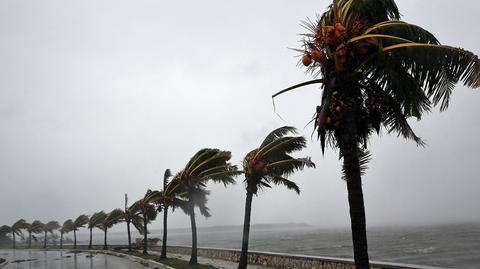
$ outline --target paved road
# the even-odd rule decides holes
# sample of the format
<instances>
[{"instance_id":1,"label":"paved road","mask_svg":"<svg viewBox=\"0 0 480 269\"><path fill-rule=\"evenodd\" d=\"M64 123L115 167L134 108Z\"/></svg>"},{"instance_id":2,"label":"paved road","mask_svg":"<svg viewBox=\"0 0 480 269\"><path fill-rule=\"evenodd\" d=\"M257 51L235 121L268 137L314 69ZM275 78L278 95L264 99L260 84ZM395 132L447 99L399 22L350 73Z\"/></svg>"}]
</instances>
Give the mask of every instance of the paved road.
<instances>
[{"instance_id":1,"label":"paved road","mask_svg":"<svg viewBox=\"0 0 480 269\"><path fill-rule=\"evenodd\" d=\"M5 259L11 262L4 269L87 269L142 269L146 267L127 259L101 254L91 255L87 253L70 253L67 251L54 251L32 250L0 250L0 257Z\"/></svg>"}]
</instances>

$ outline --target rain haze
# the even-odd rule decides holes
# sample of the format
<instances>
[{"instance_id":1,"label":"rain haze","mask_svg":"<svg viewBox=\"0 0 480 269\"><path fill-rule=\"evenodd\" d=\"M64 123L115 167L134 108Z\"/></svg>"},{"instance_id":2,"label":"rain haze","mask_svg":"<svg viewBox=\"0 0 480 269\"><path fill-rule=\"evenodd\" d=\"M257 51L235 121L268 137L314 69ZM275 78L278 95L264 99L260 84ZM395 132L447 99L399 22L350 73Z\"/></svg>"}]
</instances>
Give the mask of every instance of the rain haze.
<instances>
[{"instance_id":1,"label":"rain haze","mask_svg":"<svg viewBox=\"0 0 480 269\"><path fill-rule=\"evenodd\" d=\"M324 10L331 1L117 1L30 1L2 0L0 4L0 137L0 224L10 224L21 218L59 221L102 210L108 211L123 206L123 195L127 192L131 203L143 196L147 189L161 189L164 170L168 168L175 172L181 169L195 152L204 147L213 147L232 151L234 164L240 165L244 155L258 146L269 131L283 125L295 126L309 141L308 148L299 154L311 157L318 167L295 174L292 178L301 188L300 196L281 187L262 192L253 200L252 223L304 223L320 227L347 227L349 223L346 183L341 180L338 152L328 149L322 157L319 142L310 136L314 126L304 127L310 120L320 99L320 90L314 85L276 98L276 111L282 118L274 113L270 95L288 86L311 78L298 64L298 53L289 49L300 47L298 34L305 32L299 22ZM415 143L384 132L371 140L369 146L373 157L363 181L368 226L379 226L479 222L480 184L477 168L480 163L480 142L477 137L480 130L480 92L459 85L454 92L449 109L441 114L436 108L420 122L412 122L415 132L428 142L425 148L417 147ZM480 3L476 1L402 0L397 3L406 21L423 26L437 36L442 43L462 47L480 55L478 33ZM208 185L211 192L208 204L213 215L209 218L198 217L199 226L242 225L245 199L243 179L238 177L236 186ZM177 210L169 219L169 227L189 227L189 218ZM152 225L153 229L162 227L158 219Z\"/></svg>"}]
</instances>

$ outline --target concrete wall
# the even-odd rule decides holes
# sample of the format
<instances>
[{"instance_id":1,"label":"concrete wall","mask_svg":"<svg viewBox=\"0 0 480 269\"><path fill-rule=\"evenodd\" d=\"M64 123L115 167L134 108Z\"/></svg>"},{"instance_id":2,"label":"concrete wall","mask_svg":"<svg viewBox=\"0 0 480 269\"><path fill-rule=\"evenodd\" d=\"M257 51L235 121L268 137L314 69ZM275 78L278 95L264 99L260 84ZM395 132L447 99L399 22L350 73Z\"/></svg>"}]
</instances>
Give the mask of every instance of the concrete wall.
<instances>
[{"instance_id":1,"label":"concrete wall","mask_svg":"<svg viewBox=\"0 0 480 269\"><path fill-rule=\"evenodd\" d=\"M282 253L274 253L266 252L250 251L248 257L248 264L261 265L274 268L297 269L355 269L354 262L350 259L346 259L311 256L286 254ZM226 260L235 262L239 262L240 250L229 249L207 248L198 248L198 255L201 256L210 258ZM443 269L438 267L423 266L381 262L383 263L371 262L372 269ZM172 253L185 254L189 255L191 252L191 248L184 246L168 246L167 251Z\"/></svg>"}]
</instances>

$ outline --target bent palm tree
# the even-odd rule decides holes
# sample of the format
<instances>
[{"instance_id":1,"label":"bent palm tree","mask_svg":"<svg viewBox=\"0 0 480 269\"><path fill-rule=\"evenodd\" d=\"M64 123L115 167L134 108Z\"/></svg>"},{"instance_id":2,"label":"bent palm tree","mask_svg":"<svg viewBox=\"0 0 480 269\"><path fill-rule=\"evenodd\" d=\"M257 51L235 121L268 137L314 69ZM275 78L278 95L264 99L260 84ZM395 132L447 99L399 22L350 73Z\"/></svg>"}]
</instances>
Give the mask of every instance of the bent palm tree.
<instances>
[{"instance_id":1,"label":"bent palm tree","mask_svg":"<svg viewBox=\"0 0 480 269\"><path fill-rule=\"evenodd\" d=\"M243 269L247 268L248 258L248 249L251 209L253 196L257 194L258 190L264 188L271 188L271 185L283 185L289 189L293 190L299 194L300 192L298 186L286 178L298 170L302 170L305 167L316 167L310 158L295 158L289 155L306 147L306 141L304 137L300 136L285 136L290 133L296 134L296 130L292 127L282 127L273 131L267 136L259 147L249 152L245 157L243 161L243 173L245 174L246 194L246 199L242 246L239 264L239 269Z\"/></svg>"},{"instance_id":2,"label":"bent palm tree","mask_svg":"<svg viewBox=\"0 0 480 269\"><path fill-rule=\"evenodd\" d=\"M72 219L69 219L65 221L60 229L60 249L64 248L63 247L63 235L67 233L68 233L73 230L73 226L74 226Z\"/></svg>"},{"instance_id":3,"label":"bent palm tree","mask_svg":"<svg viewBox=\"0 0 480 269\"><path fill-rule=\"evenodd\" d=\"M72 227L72 229L74 233L74 248L75 250L77 246L76 233L79 229L84 227L89 222L89 218L87 215L83 214L76 218L74 222L73 220Z\"/></svg>"},{"instance_id":4,"label":"bent palm tree","mask_svg":"<svg viewBox=\"0 0 480 269\"><path fill-rule=\"evenodd\" d=\"M205 148L199 151L192 157L183 170L182 170L173 178L184 188L186 201L188 206L188 215L190 216L192 232L192 252L189 264L197 264L197 237L195 217L194 207L199 206L200 212L208 216L208 209L205 205L208 192L205 185L210 181L217 183L222 183L226 185L235 183L234 177L240 173L235 166L230 164L231 154L229 151L223 151L216 149Z\"/></svg>"},{"instance_id":5,"label":"bent palm tree","mask_svg":"<svg viewBox=\"0 0 480 269\"><path fill-rule=\"evenodd\" d=\"M92 245L92 234L93 228L98 227L104 221L107 216L107 214L103 211L102 211L94 213L90 218L87 227L89 230L89 244L88 248L91 249Z\"/></svg>"},{"instance_id":6,"label":"bent palm tree","mask_svg":"<svg viewBox=\"0 0 480 269\"><path fill-rule=\"evenodd\" d=\"M146 193L144 197L139 200L132 205L132 210L141 214L143 225L143 233L144 237L143 244L143 254L148 254L147 249L148 251L148 240L147 235L148 233L147 224L156 219L157 213L154 203L160 200L160 191L153 191L149 189Z\"/></svg>"},{"instance_id":7,"label":"bent palm tree","mask_svg":"<svg viewBox=\"0 0 480 269\"><path fill-rule=\"evenodd\" d=\"M23 237L22 229L23 230L28 228L28 224L24 219L20 219L11 226L10 227L10 231L9 231L12 235L12 241L14 250L16 247L16 235L21 237L22 239ZM6 227L8 227L7 225Z\"/></svg>"},{"instance_id":8,"label":"bent palm tree","mask_svg":"<svg viewBox=\"0 0 480 269\"><path fill-rule=\"evenodd\" d=\"M128 251L131 252L132 250L131 235L130 224L133 224L136 229L138 230L141 235L143 235L143 222L142 218L136 208L132 206L128 207L128 198L126 193L125 195L125 209L122 216L123 220L125 221L127 225L128 243Z\"/></svg>"},{"instance_id":9,"label":"bent palm tree","mask_svg":"<svg viewBox=\"0 0 480 269\"><path fill-rule=\"evenodd\" d=\"M272 97L306 85L323 83L323 92L320 105L316 108L315 125L323 151L326 145L339 149L340 156L343 160L343 174L347 185L355 263L357 268L369 268L369 262L366 233L366 221L362 188L361 176L369 159L369 153L365 150L369 136L379 130L382 124L389 133L396 133L423 146L423 140L414 133L407 120L412 117L418 120L433 107L439 105L441 111L447 109L452 91L458 82L463 82L465 86L476 88L480 87L480 61L476 55L462 49L443 45L428 31L418 26L401 21L399 11L394 0L334 0L333 3L317 22L305 25L312 31L305 36L302 62L314 74L322 78L299 84L281 91Z\"/></svg>"},{"instance_id":10,"label":"bent palm tree","mask_svg":"<svg viewBox=\"0 0 480 269\"><path fill-rule=\"evenodd\" d=\"M47 223L46 223L43 228L44 236L44 248L47 248L47 235L49 231L53 236L54 229L55 230L56 230L60 228L60 226L58 222L56 221L51 221Z\"/></svg>"},{"instance_id":11,"label":"bent palm tree","mask_svg":"<svg viewBox=\"0 0 480 269\"><path fill-rule=\"evenodd\" d=\"M183 200L179 198L180 196L185 194L185 193L178 184L180 182L173 180L175 181L169 182L168 180L172 175L170 169L167 169L164 174L163 185L163 189L161 192L161 198L158 209L159 212L163 211L163 239L161 253L160 258L166 258L167 250L167 236L168 224L167 226L168 218L168 209L171 208L174 210L178 207L181 207L184 212L188 212L187 207L187 203ZM204 203L202 207L206 206Z\"/></svg>"},{"instance_id":12,"label":"bent palm tree","mask_svg":"<svg viewBox=\"0 0 480 269\"><path fill-rule=\"evenodd\" d=\"M29 226L25 229L28 233L28 248L31 248L32 234L37 234L42 233L44 228L44 224L40 221L38 220L36 220L30 224L27 225Z\"/></svg>"},{"instance_id":13,"label":"bent palm tree","mask_svg":"<svg viewBox=\"0 0 480 269\"><path fill-rule=\"evenodd\" d=\"M108 229L112 227L116 224L124 220L122 219L123 211L120 209L114 209L107 215L106 216L101 223L99 223L97 227L104 231L104 249L108 249L107 240L107 233Z\"/></svg>"}]
</instances>

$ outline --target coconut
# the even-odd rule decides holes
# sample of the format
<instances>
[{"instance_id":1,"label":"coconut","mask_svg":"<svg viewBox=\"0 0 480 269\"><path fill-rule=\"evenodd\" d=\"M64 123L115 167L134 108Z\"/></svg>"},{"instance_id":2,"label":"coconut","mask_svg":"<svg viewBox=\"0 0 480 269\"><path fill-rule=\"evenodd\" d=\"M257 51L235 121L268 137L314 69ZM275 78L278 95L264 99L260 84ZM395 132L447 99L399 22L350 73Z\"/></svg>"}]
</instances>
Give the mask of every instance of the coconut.
<instances>
[{"instance_id":1,"label":"coconut","mask_svg":"<svg viewBox=\"0 0 480 269\"><path fill-rule=\"evenodd\" d=\"M338 105L335 109L337 113L340 113L342 110L343 109L339 106Z\"/></svg>"},{"instance_id":2,"label":"coconut","mask_svg":"<svg viewBox=\"0 0 480 269\"><path fill-rule=\"evenodd\" d=\"M327 117L325 121L326 124L331 124L332 122L331 118L329 117Z\"/></svg>"},{"instance_id":3,"label":"coconut","mask_svg":"<svg viewBox=\"0 0 480 269\"><path fill-rule=\"evenodd\" d=\"M335 31L335 27L330 25L328 25L324 27L324 29L326 33L333 33Z\"/></svg>"},{"instance_id":4,"label":"coconut","mask_svg":"<svg viewBox=\"0 0 480 269\"><path fill-rule=\"evenodd\" d=\"M316 49L312 50L311 54L311 58L316 61L318 62L322 60L322 55L320 51Z\"/></svg>"},{"instance_id":5,"label":"coconut","mask_svg":"<svg viewBox=\"0 0 480 269\"><path fill-rule=\"evenodd\" d=\"M311 56L309 54L305 54L302 59L302 62L304 66L309 66L311 64L312 60Z\"/></svg>"},{"instance_id":6,"label":"coconut","mask_svg":"<svg viewBox=\"0 0 480 269\"><path fill-rule=\"evenodd\" d=\"M345 28L341 23L336 23L335 26L335 30L342 32L345 32L346 29Z\"/></svg>"}]
</instances>

